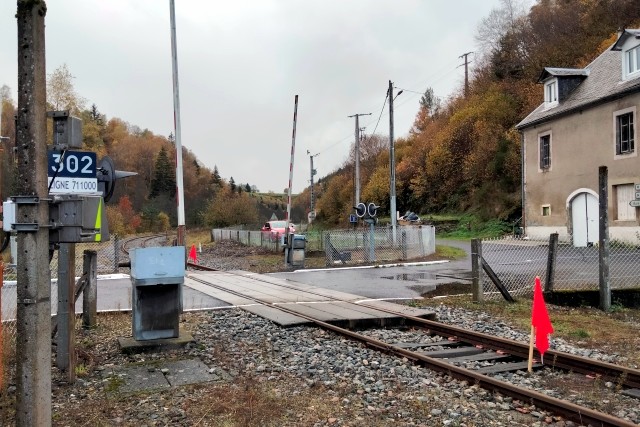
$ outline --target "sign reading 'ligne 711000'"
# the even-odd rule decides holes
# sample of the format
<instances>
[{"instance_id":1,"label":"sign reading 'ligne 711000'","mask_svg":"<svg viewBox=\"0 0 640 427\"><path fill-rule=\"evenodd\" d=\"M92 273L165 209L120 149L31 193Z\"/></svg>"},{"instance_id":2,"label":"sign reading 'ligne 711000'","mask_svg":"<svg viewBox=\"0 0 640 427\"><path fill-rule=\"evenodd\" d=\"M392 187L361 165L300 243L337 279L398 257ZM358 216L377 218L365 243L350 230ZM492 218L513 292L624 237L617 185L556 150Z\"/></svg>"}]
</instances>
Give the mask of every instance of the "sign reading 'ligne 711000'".
<instances>
[{"instance_id":1,"label":"sign reading 'ligne 711000'","mask_svg":"<svg viewBox=\"0 0 640 427\"><path fill-rule=\"evenodd\" d=\"M96 153L92 152L78 151L48 151L48 185L50 188L50 194L89 194L96 193L98 189L96 170Z\"/></svg>"}]
</instances>

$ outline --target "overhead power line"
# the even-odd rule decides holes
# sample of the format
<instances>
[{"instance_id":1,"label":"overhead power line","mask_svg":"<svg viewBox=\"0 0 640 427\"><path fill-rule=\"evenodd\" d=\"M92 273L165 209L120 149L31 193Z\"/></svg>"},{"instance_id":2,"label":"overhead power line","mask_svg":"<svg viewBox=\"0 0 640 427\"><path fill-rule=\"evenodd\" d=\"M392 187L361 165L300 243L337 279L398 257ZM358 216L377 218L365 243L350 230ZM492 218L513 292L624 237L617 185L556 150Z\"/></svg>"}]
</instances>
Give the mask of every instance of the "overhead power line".
<instances>
[{"instance_id":1,"label":"overhead power line","mask_svg":"<svg viewBox=\"0 0 640 427\"><path fill-rule=\"evenodd\" d=\"M388 100L389 92L387 91L385 98L383 102L383 105L381 109L380 114L378 118L377 122L372 133L372 135L375 135L375 133L380 122L381 117L383 113L387 100Z\"/></svg>"}]
</instances>

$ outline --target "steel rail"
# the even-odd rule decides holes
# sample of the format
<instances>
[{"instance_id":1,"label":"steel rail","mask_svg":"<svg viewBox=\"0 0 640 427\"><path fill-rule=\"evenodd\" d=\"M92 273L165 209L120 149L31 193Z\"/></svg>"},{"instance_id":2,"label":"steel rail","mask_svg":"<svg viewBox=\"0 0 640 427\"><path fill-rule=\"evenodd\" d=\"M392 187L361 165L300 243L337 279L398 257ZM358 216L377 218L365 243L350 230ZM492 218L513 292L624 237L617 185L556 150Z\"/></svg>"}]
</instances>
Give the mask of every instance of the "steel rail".
<instances>
[{"instance_id":1,"label":"steel rail","mask_svg":"<svg viewBox=\"0 0 640 427\"><path fill-rule=\"evenodd\" d=\"M479 345L486 349L501 350L528 361L529 348L528 344L508 339L469 330L435 321L412 316L366 303L357 303L356 305L380 311L399 316L442 336L455 337L459 340L474 345ZM549 349L545 352L547 362L545 366L571 371L582 374L596 376L604 380L613 382L619 385L631 388L640 388L640 370L621 366L606 362ZM326 297L326 294L305 290L306 292ZM278 284L278 285L292 289L299 289L298 287ZM273 284L267 280L256 278L254 275L253 279ZM539 351L535 350L535 355L540 359ZM337 301L348 303L352 302L338 299Z\"/></svg>"},{"instance_id":2,"label":"steel rail","mask_svg":"<svg viewBox=\"0 0 640 427\"><path fill-rule=\"evenodd\" d=\"M134 241L141 240L142 240L142 247L146 247L146 242L158 238L166 236L163 234L154 234L156 235L146 236L137 236L129 239L123 242L121 246L122 251L127 255L129 255L129 249L130 251L129 244Z\"/></svg>"},{"instance_id":3,"label":"steel rail","mask_svg":"<svg viewBox=\"0 0 640 427\"><path fill-rule=\"evenodd\" d=\"M547 350L545 354L546 366L576 372L587 375L592 375L632 388L640 388L640 370L619 366L614 364L554 350ZM448 336L454 336L460 340L472 344L495 350L501 350L524 359L528 359L529 345L517 341L468 330L434 321L411 316L404 316L409 320L421 325L433 333ZM535 351L539 359L540 354Z\"/></svg>"},{"instance_id":4,"label":"steel rail","mask_svg":"<svg viewBox=\"0 0 640 427\"><path fill-rule=\"evenodd\" d=\"M584 407L531 390L525 389L503 381L460 367L453 365L417 352L411 351L328 323L286 308L280 305L272 303L215 285L202 279L192 277L193 280L223 291L252 300L265 305L307 320L324 328L354 339L385 352L403 356L420 363L432 370L440 372L471 384L476 384L485 389L503 394L563 416L571 420L585 425L590 424L595 426L610 427L638 427L634 423L588 408ZM397 313L402 317L413 317Z\"/></svg>"}]
</instances>

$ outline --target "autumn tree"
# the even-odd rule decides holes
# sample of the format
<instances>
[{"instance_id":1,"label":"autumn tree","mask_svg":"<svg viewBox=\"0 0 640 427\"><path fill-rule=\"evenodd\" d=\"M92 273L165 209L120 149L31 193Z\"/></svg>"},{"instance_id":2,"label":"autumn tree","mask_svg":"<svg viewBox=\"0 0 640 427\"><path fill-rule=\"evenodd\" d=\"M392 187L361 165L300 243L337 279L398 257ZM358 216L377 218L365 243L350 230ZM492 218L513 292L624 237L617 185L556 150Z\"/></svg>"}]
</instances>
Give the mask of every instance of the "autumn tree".
<instances>
[{"instance_id":1,"label":"autumn tree","mask_svg":"<svg viewBox=\"0 0 640 427\"><path fill-rule=\"evenodd\" d=\"M0 88L0 136L4 137L0 142L0 196L5 197L14 191L17 174L17 165L13 161L12 148L15 144L15 122L13 118L15 113L15 108L11 99L11 95L9 87L5 85Z\"/></svg>"},{"instance_id":2,"label":"autumn tree","mask_svg":"<svg viewBox=\"0 0 640 427\"><path fill-rule=\"evenodd\" d=\"M508 32L514 29L519 23L522 24L527 13L526 6L526 2L522 0L500 0L500 6L492 9L487 17L484 17L480 22L476 30L475 38L483 53L490 54L500 49L500 42Z\"/></svg>"},{"instance_id":3,"label":"autumn tree","mask_svg":"<svg viewBox=\"0 0 640 427\"><path fill-rule=\"evenodd\" d=\"M97 153L98 157L101 157L106 154L106 148L104 139L106 118L99 111L96 105L92 103L92 107L88 110L80 111L80 117L83 123L82 129L83 143L84 147Z\"/></svg>"},{"instance_id":4,"label":"autumn tree","mask_svg":"<svg viewBox=\"0 0 640 427\"><path fill-rule=\"evenodd\" d=\"M126 196L121 197L116 206L110 205L107 206L107 217L109 222L110 232L121 236L136 233L142 222L141 217L134 211L130 199Z\"/></svg>"},{"instance_id":5,"label":"autumn tree","mask_svg":"<svg viewBox=\"0 0 640 427\"><path fill-rule=\"evenodd\" d=\"M208 204L207 208L203 214L203 220L208 226L215 227L224 227L243 224L255 224L258 220L258 212L255 201L245 193L237 194L229 186L216 194L215 198Z\"/></svg>"},{"instance_id":6,"label":"autumn tree","mask_svg":"<svg viewBox=\"0 0 640 427\"><path fill-rule=\"evenodd\" d=\"M69 70L65 63L52 72L47 79L47 100L53 110L68 110L77 115L82 110L86 100L79 95L74 88L73 81L74 77Z\"/></svg>"}]
</instances>

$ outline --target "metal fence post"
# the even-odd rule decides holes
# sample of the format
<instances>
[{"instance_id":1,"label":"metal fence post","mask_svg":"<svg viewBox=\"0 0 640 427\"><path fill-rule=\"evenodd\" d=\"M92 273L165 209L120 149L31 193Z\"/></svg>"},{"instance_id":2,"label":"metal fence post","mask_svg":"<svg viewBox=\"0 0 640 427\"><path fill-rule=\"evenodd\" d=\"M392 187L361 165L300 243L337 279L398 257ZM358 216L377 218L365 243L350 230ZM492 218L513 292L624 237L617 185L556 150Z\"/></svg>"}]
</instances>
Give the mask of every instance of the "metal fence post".
<instances>
[{"instance_id":1,"label":"metal fence post","mask_svg":"<svg viewBox=\"0 0 640 427\"><path fill-rule=\"evenodd\" d=\"M558 233L551 233L549 236L549 252L547 258L547 277L544 283L544 288L545 292L553 292L553 280L556 275L556 259L558 256Z\"/></svg>"},{"instance_id":2,"label":"metal fence post","mask_svg":"<svg viewBox=\"0 0 640 427\"><path fill-rule=\"evenodd\" d=\"M482 253L482 244L480 239L471 239L471 249L472 271L472 302L481 302L483 294L482 289L481 273Z\"/></svg>"},{"instance_id":3,"label":"metal fence post","mask_svg":"<svg viewBox=\"0 0 640 427\"><path fill-rule=\"evenodd\" d=\"M85 250L83 256L83 275L86 274L87 276L83 292L83 305L82 322L83 328L93 328L96 326L97 312L97 252L93 250Z\"/></svg>"},{"instance_id":4,"label":"metal fence post","mask_svg":"<svg viewBox=\"0 0 640 427\"><path fill-rule=\"evenodd\" d=\"M605 166L600 166L599 169L599 280L600 302L600 308L605 311L610 310L611 306L610 268L610 249L608 221L608 168Z\"/></svg>"},{"instance_id":5,"label":"metal fence post","mask_svg":"<svg viewBox=\"0 0 640 427\"><path fill-rule=\"evenodd\" d=\"M119 237L116 233L116 235L114 235L114 273L117 273L119 270Z\"/></svg>"},{"instance_id":6,"label":"metal fence post","mask_svg":"<svg viewBox=\"0 0 640 427\"><path fill-rule=\"evenodd\" d=\"M549 240L549 248L548 253L547 268L545 286L545 292L553 292L553 285L555 274L555 270L557 254L558 237L558 233L551 233Z\"/></svg>"},{"instance_id":7,"label":"metal fence post","mask_svg":"<svg viewBox=\"0 0 640 427\"><path fill-rule=\"evenodd\" d=\"M331 234L327 233L323 235L324 246L325 250L326 264L326 266L330 266L332 261L329 248L330 248L329 239L330 239L330 235Z\"/></svg>"},{"instance_id":8,"label":"metal fence post","mask_svg":"<svg viewBox=\"0 0 640 427\"><path fill-rule=\"evenodd\" d=\"M401 243L402 255L402 259L405 260L407 259L407 241L406 230L402 230L401 235Z\"/></svg>"}]
</instances>

